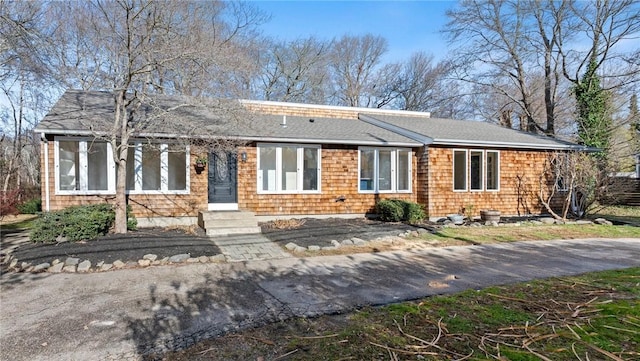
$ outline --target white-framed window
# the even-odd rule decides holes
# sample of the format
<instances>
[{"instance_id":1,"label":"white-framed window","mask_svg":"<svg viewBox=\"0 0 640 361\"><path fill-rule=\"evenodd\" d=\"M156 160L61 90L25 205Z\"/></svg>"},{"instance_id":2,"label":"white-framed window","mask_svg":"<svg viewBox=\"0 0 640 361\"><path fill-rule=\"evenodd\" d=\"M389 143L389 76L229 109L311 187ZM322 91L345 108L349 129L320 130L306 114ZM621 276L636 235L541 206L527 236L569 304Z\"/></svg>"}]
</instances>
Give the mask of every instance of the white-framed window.
<instances>
[{"instance_id":1,"label":"white-framed window","mask_svg":"<svg viewBox=\"0 0 640 361\"><path fill-rule=\"evenodd\" d=\"M453 150L453 181L454 191L467 191L467 150Z\"/></svg>"},{"instance_id":2,"label":"white-framed window","mask_svg":"<svg viewBox=\"0 0 640 361\"><path fill-rule=\"evenodd\" d=\"M321 193L321 146L315 145L277 144L257 143L257 193Z\"/></svg>"},{"instance_id":3,"label":"white-framed window","mask_svg":"<svg viewBox=\"0 0 640 361\"><path fill-rule=\"evenodd\" d=\"M468 189L472 191L499 191L500 187L500 155L499 151L491 150L477 150L455 149L453 152L453 191L467 191Z\"/></svg>"},{"instance_id":4,"label":"white-framed window","mask_svg":"<svg viewBox=\"0 0 640 361\"><path fill-rule=\"evenodd\" d=\"M383 148L360 147L358 164L359 174L358 185L359 183L359 192L366 193L378 193L411 192L412 176L411 159L412 153L410 149Z\"/></svg>"},{"instance_id":5,"label":"white-framed window","mask_svg":"<svg viewBox=\"0 0 640 361\"><path fill-rule=\"evenodd\" d=\"M56 194L115 194L115 165L111 145L106 142L88 138L56 137L54 142L55 188Z\"/></svg>"},{"instance_id":6,"label":"white-framed window","mask_svg":"<svg viewBox=\"0 0 640 361\"><path fill-rule=\"evenodd\" d=\"M140 141L132 143L129 147L127 157L127 182L126 189L129 194L188 194L190 181L189 170L189 145L166 143L152 143Z\"/></svg>"}]
</instances>

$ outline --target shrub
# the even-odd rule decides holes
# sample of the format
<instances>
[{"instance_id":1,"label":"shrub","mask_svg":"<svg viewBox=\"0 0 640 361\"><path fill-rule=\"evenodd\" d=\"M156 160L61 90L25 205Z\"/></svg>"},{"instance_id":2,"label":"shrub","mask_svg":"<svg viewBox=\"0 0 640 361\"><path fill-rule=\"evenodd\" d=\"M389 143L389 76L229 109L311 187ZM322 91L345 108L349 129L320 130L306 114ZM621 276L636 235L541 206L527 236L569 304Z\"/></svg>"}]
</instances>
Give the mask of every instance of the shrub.
<instances>
[{"instance_id":1,"label":"shrub","mask_svg":"<svg viewBox=\"0 0 640 361\"><path fill-rule=\"evenodd\" d=\"M399 200L380 200L376 205L376 212L381 220L387 222L398 222L402 220L404 215L404 210L402 205Z\"/></svg>"},{"instance_id":2,"label":"shrub","mask_svg":"<svg viewBox=\"0 0 640 361\"><path fill-rule=\"evenodd\" d=\"M36 214L42 211L42 203L40 198L35 198L37 199L32 199L25 202L17 206L18 211L22 214Z\"/></svg>"},{"instance_id":3,"label":"shrub","mask_svg":"<svg viewBox=\"0 0 640 361\"><path fill-rule=\"evenodd\" d=\"M94 239L101 235L106 234L113 225L115 218L115 213L110 204L95 204L97 205L78 206L70 207L59 211L46 213L40 218L35 221L30 237L33 242L54 242L59 236L66 237L68 241L77 241Z\"/></svg>"},{"instance_id":4,"label":"shrub","mask_svg":"<svg viewBox=\"0 0 640 361\"><path fill-rule=\"evenodd\" d=\"M422 207L418 203L403 200L393 199L379 201L376 205L376 212L382 221L391 222L398 222L402 221L412 223L417 223L423 220L426 216Z\"/></svg>"},{"instance_id":5,"label":"shrub","mask_svg":"<svg viewBox=\"0 0 640 361\"><path fill-rule=\"evenodd\" d=\"M403 220L413 224L414 223L418 223L422 221L426 216L426 215L421 205L413 202L403 201L404 209L404 215Z\"/></svg>"},{"instance_id":6,"label":"shrub","mask_svg":"<svg viewBox=\"0 0 640 361\"><path fill-rule=\"evenodd\" d=\"M130 205L127 205L126 213L127 217L127 229L130 230L136 230L137 228L137 221L136 217L132 214L132 209Z\"/></svg>"}]
</instances>

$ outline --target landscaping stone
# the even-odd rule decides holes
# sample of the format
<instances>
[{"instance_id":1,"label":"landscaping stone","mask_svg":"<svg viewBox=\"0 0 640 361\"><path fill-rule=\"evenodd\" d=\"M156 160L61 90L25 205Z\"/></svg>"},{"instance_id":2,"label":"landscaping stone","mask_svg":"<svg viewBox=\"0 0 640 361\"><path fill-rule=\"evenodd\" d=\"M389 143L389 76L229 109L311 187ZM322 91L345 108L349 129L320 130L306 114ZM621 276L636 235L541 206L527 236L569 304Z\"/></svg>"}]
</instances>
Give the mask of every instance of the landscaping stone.
<instances>
[{"instance_id":1,"label":"landscaping stone","mask_svg":"<svg viewBox=\"0 0 640 361\"><path fill-rule=\"evenodd\" d=\"M169 257L165 257L161 259L160 261L161 265L162 263L163 265L168 263L169 261Z\"/></svg>"},{"instance_id":2,"label":"landscaping stone","mask_svg":"<svg viewBox=\"0 0 640 361\"><path fill-rule=\"evenodd\" d=\"M76 273L76 266L74 265L65 265L62 270L63 272L72 273Z\"/></svg>"},{"instance_id":3,"label":"landscaping stone","mask_svg":"<svg viewBox=\"0 0 640 361\"><path fill-rule=\"evenodd\" d=\"M368 242L362 239L357 238L353 237L355 238L352 238L353 244L358 246L362 246L367 244Z\"/></svg>"},{"instance_id":4,"label":"landscaping stone","mask_svg":"<svg viewBox=\"0 0 640 361\"><path fill-rule=\"evenodd\" d=\"M20 268L23 270L24 270L28 269L31 265L31 264L27 262L23 262L20 264Z\"/></svg>"},{"instance_id":5,"label":"landscaping stone","mask_svg":"<svg viewBox=\"0 0 640 361\"><path fill-rule=\"evenodd\" d=\"M55 265L62 262L58 259L56 259L51 262L52 265Z\"/></svg>"},{"instance_id":6,"label":"landscaping stone","mask_svg":"<svg viewBox=\"0 0 640 361\"><path fill-rule=\"evenodd\" d=\"M37 265L33 268L33 272L40 273L38 272L43 272L45 271L51 266L50 263L42 263Z\"/></svg>"},{"instance_id":7,"label":"landscaping stone","mask_svg":"<svg viewBox=\"0 0 640 361\"><path fill-rule=\"evenodd\" d=\"M138 265L144 267L150 266L152 261L148 259L140 259L142 260L138 260Z\"/></svg>"},{"instance_id":8,"label":"landscaping stone","mask_svg":"<svg viewBox=\"0 0 640 361\"><path fill-rule=\"evenodd\" d=\"M308 248L309 251L319 251L321 248L319 246L315 245L310 245Z\"/></svg>"},{"instance_id":9,"label":"landscaping stone","mask_svg":"<svg viewBox=\"0 0 640 361\"><path fill-rule=\"evenodd\" d=\"M417 231L418 234L421 235L425 234L430 233L427 229L423 228L418 228Z\"/></svg>"},{"instance_id":10,"label":"landscaping stone","mask_svg":"<svg viewBox=\"0 0 640 361\"><path fill-rule=\"evenodd\" d=\"M588 220L578 220L574 222L576 223L574 224L581 225L590 225L594 223Z\"/></svg>"},{"instance_id":11,"label":"landscaping stone","mask_svg":"<svg viewBox=\"0 0 640 361\"><path fill-rule=\"evenodd\" d=\"M79 258L69 257L64 261L65 266L69 266L74 265L72 266L78 265L79 261L80 261Z\"/></svg>"},{"instance_id":12,"label":"landscaping stone","mask_svg":"<svg viewBox=\"0 0 640 361\"><path fill-rule=\"evenodd\" d=\"M295 250L296 247L298 247L298 245L292 242L290 242L285 245L285 247L286 249L291 250Z\"/></svg>"},{"instance_id":13,"label":"landscaping stone","mask_svg":"<svg viewBox=\"0 0 640 361\"><path fill-rule=\"evenodd\" d=\"M205 256L202 256L198 257L199 262L202 263L207 263L209 261L209 257Z\"/></svg>"},{"instance_id":14,"label":"landscaping stone","mask_svg":"<svg viewBox=\"0 0 640 361\"><path fill-rule=\"evenodd\" d=\"M151 264L151 265L158 266L156 265L161 265L161 261L157 260L156 261L152 261Z\"/></svg>"},{"instance_id":15,"label":"landscaping stone","mask_svg":"<svg viewBox=\"0 0 640 361\"><path fill-rule=\"evenodd\" d=\"M335 240L332 240L330 241L332 245L336 248L339 248L341 245L339 241Z\"/></svg>"},{"instance_id":16,"label":"landscaping stone","mask_svg":"<svg viewBox=\"0 0 640 361\"><path fill-rule=\"evenodd\" d=\"M220 254L213 256L209 257L212 262L222 262L226 261L226 256L225 258L224 254Z\"/></svg>"},{"instance_id":17,"label":"landscaping stone","mask_svg":"<svg viewBox=\"0 0 640 361\"><path fill-rule=\"evenodd\" d=\"M10 263L9 268L11 269L16 267L18 263L18 260L17 259L13 259Z\"/></svg>"},{"instance_id":18,"label":"landscaping stone","mask_svg":"<svg viewBox=\"0 0 640 361\"><path fill-rule=\"evenodd\" d=\"M148 260L152 262L156 260L158 257L157 255L153 254L145 254L143 257L144 260Z\"/></svg>"},{"instance_id":19,"label":"landscaping stone","mask_svg":"<svg viewBox=\"0 0 640 361\"><path fill-rule=\"evenodd\" d=\"M330 251L330 250L334 250L338 249L334 246L324 246L326 247L321 247L321 250Z\"/></svg>"},{"instance_id":20,"label":"landscaping stone","mask_svg":"<svg viewBox=\"0 0 640 361\"><path fill-rule=\"evenodd\" d=\"M292 251L297 252L304 252L308 249L306 247L296 246L296 248Z\"/></svg>"},{"instance_id":21,"label":"landscaping stone","mask_svg":"<svg viewBox=\"0 0 640 361\"><path fill-rule=\"evenodd\" d=\"M344 246L348 245L352 245L354 244L352 240L349 239L341 241L341 244Z\"/></svg>"},{"instance_id":22,"label":"landscaping stone","mask_svg":"<svg viewBox=\"0 0 640 361\"><path fill-rule=\"evenodd\" d=\"M110 270L113 266L112 264L103 263L100 267L99 267L101 271L106 271Z\"/></svg>"},{"instance_id":23,"label":"landscaping stone","mask_svg":"<svg viewBox=\"0 0 640 361\"><path fill-rule=\"evenodd\" d=\"M96 268L100 268L105 262L103 261L101 261L96 264Z\"/></svg>"},{"instance_id":24,"label":"landscaping stone","mask_svg":"<svg viewBox=\"0 0 640 361\"><path fill-rule=\"evenodd\" d=\"M178 254L170 257L169 256L168 262L176 263L180 263L184 262L191 257L190 256L189 254Z\"/></svg>"},{"instance_id":25,"label":"landscaping stone","mask_svg":"<svg viewBox=\"0 0 640 361\"><path fill-rule=\"evenodd\" d=\"M64 264L60 262L51 266L47 271L51 273L58 273L62 272L64 265Z\"/></svg>"},{"instance_id":26,"label":"landscaping stone","mask_svg":"<svg viewBox=\"0 0 640 361\"><path fill-rule=\"evenodd\" d=\"M90 270L91 266L91 262L87 260L84 261L78 264L77 269L78 272L87 272Z\"/></svg>"},{"instance_id":27,"label":"landscaping stone","mask_svg":"<svg viewBox=\"0 0 640 361\"><path fill-rule=\"evenodd\" d=\"M186 263L200 263L199 258L188 258L187 260L186 258Z\"/></svg>"},{"instance_id":28,"label":"landscaping stone","mask_svg":"<svg viewBox=\"0 0 640 361\"><path fill-rule=\"evenodd\" d=\"M553 224L557 221L554 218L550 217L543 217L538 220L543 224Z\"/></svg>"},{"instance_id":29,"label":"landscaping stone","mask_svg":"<svg viewBox=\"0 0 640 361\"><path fill-rule=\"evenodd\" d=\"M607 220L603 218L597 218L593 221L595 224L602 225L613 225L613 223L612 222Z\"/></svg>"},{"instance_id":30,"label":"landscaping stone","mask_svg":"<svg viewBox=\"0 0 640 361\"><path fill-rule=\"evenodd\" d=\"M113 262L113 266L117 269L121 269L121 268L125 267L125 263L120 260L117 260Z\"/></svg>"}]
</instances>

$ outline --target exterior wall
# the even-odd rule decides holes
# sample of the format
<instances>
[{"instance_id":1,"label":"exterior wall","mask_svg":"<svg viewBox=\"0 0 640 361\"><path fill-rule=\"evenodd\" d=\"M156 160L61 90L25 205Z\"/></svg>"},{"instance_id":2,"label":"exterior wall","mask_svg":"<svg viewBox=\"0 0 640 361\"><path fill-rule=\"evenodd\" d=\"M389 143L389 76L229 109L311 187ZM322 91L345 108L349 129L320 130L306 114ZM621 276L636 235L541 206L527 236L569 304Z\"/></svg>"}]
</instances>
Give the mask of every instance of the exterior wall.
<instances>
[{"instance_id":1,"label":"exterior wall","mask_svg":"<svg viewBox=\"0 0 640 361\"><path fill-rule=\"evenodd\" d=\"M246 147L239 150L247 152L247 161L238 163L239 174L238 181L238 190L239 208L255 212L258 216L275 215L362 214L372 212L377 200L392 198L416 201L416 191L417 181L415 176L416 162L416 156L413 157L412 193L397 193L367 194L358 192L358 147L323 145L321 152L321 194L257 194L257 147ZM345 197L344 202L336 200L341 196Z\"/></svg>"},{"instance_id":2,"label":"exterior wall","mask_svg":"<svg viewBox=\"0 0 640 361\"><path fill-rule=\"evenodd\" d=\"M546 160L550 153L549 151L522 150L500 150L500 185L498 191L453 191L453 147L428 147L428 197L425 204L429 217L438 217L456 213L465 207L468 211L472 207L474 215L478 216L482 209L493 209L501 211L502 215L522 215L547 213L538 199L539 189L539 178ZM424 173L426 162L421 164L418 174ZM559 206L558 199L554 199L554 206ZM552 183L546 182L545 187L551 187ZM482 150L471 148L459 148L461 149Z\"/></svg>"},{"instance_id":3,"label":"exterior wall","mask_svg":"<svg viewBox=\"0 0 640 361\"><path fill-rule=\"evenodd\" d=\"M129 196L129 201L133 214L137 217L179 217L183 216L196 217L199 210L207 210L207 173L205 169L200 175L196 173L194 166L196 157L192 151L190 162L190 194L137 194ZM41 144L41 164L45 165L45 146L48 150L49 188L49 210L53 211L62 209L70 206L113 202L116 194L104 195L56 195L55 184L54 142L52 140ZM43 202L43 208L46 207L46 196L45 167L41 166L41 194Z\"/></svg>"}]
</instances>

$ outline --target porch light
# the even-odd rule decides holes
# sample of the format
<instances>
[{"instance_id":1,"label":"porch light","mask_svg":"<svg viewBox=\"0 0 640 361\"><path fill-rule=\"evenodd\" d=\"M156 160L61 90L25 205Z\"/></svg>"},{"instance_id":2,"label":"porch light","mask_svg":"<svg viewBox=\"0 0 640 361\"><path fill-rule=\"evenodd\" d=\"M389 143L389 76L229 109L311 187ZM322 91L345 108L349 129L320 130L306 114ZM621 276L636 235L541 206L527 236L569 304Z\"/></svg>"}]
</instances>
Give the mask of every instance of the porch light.
<instances>
[{"instance_id":1,"label":"porch light","mask_svg":"<svg viewBox=\"0 0 640 361\"><path fill-rule=\"evenodd\" d=\"M241 158L242 162L246 162L247 160L247 153L243 151L241 154Z\"/></svg>"}]
</instances>

